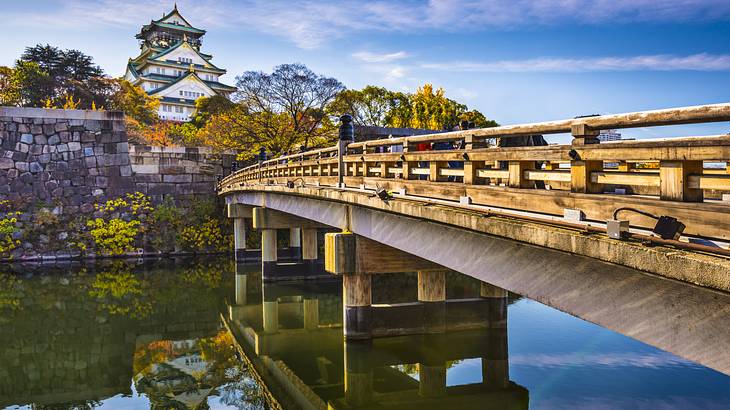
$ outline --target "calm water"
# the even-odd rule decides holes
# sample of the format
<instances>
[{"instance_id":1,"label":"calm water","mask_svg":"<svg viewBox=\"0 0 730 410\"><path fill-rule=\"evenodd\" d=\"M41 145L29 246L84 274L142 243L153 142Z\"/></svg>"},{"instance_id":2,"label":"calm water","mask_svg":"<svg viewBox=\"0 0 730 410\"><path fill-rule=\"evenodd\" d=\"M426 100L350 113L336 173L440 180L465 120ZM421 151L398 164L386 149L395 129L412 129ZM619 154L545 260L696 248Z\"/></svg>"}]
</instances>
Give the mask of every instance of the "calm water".
<instances>
[{"instance_id":1,"label":"calm water","mask_svg":"<svg viewBox=\"0 0 730 410\"><path fill-rule=\"evenodd\" d=\"M435 335L382 338L369 343L343 342L341 284L317 284L263 285L255 267L237 267L225 259L171 261L132 265L118 261L93 267L34 268L0 271L0 408L77 409L93 408L124 409L165 408L222 409L311 408L471 408L510 409L573 408L730 409L730 377L723 374L517 295L508 295L506 316L486 327L474 320L462 330ZM479 317L486 305L478 299L480 283L452 272L447 279L447 296L461 312L456 321ZM416 299L414 274L378 275L373 285L374 304L410 303Z\"/></svg>"}]
</instances>

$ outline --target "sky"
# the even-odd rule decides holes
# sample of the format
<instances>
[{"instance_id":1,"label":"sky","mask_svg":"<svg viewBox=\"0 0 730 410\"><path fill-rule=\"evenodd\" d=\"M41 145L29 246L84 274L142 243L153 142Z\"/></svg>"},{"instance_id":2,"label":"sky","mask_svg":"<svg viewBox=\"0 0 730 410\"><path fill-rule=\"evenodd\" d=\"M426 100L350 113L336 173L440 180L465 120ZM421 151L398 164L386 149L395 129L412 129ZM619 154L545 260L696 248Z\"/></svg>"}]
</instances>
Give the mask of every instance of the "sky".
<instances>
[{"instance_id":1,"label":"sky","mask_svg":"<svg viewBox=\"0 0 730 410\"><path fill-rule=\"evenodd\" d=\"M318 74L339 78L347 87L357 89L369 84L410 92L426 82L445 89L448 97L462 102L504 125L561 119L590 114L606 114L713 103L730 102L730 0L400 0L374 1L180 0L177 7L190 23L209 32L203 37L203 51L214 55L213 63L229 71L222 81L235 85L235 76L249 70L271 71L277 64L302 62ZM122 76L128 58L137 56L140 48L134 36L141 26L171 10L174 2L143 0L0 0L0 19L4 34L0 38L0 65L12 65L26 47L41 43L80 50L89 55L111 76ZM724 134L730 132L730 123L669 127L624 131L624 136L638 138L690 135Z\"/></svg>"}]
</instances>

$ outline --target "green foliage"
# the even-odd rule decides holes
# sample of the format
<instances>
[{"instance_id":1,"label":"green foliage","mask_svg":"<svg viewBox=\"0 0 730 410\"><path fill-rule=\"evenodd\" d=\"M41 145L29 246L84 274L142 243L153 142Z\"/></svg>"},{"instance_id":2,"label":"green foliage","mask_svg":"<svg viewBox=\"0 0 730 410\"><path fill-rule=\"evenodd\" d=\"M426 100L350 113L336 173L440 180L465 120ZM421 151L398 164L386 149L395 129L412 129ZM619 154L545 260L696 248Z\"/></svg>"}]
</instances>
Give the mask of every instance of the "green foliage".
<instances>
[{"instance_id":1,"label":"green foliage","mask_svg":"<svg viewBox=\"0 0 730 410\"><path fill-rule=\"evenodd\" d=\"M43 71L37 63L22 61L17 61L15 65L12 69L5 67L3 70L3 79L0 83L0 103L3 105L10 105L36 107L44 106L45 101L52 97L54 90L52 79L47 72Z\"/></svg>"},{"instance_id":2,"label":"green foliage","mask_svg":"<svg viewBox=\"0 0 730 410\"><path fill-rule=\"evenodd\" d=\"M335 117L346 113L352 115L355 124L359 125L419 128L438 130L452 130L463 120L471 122L476 127L482 128L499 125L494 121L488 120L481 112L474 110L469 111L467 106L445 97L445 91L440 88L435 91L431 84L426 84L413 94L390 91L382 87L368 86L360 90L346 90L340 93L328 107L328 112Z\"/></svg>"},{"instance_id":3,"label":"green foliage","mask_svg":"<svg viewBox=\"0 0 730 410\"><path fill-rule=\"evenodd\" d=\"M174 201L168 197L161 204L157 205L151 215L151 221L152 225L150 232L154 233L150 242L155 249L165 252L174 251L179 231L183 223L183 211L175 205Z\"/></svg>"},{"instance_id":4,"label":"green foliage","mask_svg":"<svg viewBox=\"0 0 730 410\"><path fill-rule=\"evenodd\" d=\"M0 272L0 314L0 324L4 316L6 316L7 310L14 311L19 310L21 306L22 286L22 282L18 279L16 275L3 272Z\"/></svg>"},{"instance_id":5,"label":"green foliage","mask_svg":"<svg viewBox=\"0 0 730 410\"><path fill-rule=\"evenodd\" d=\"M90 229L90 233L98 250L109 255L121 255L134 249L133 244L139 232L140 221L136 220L126 221L118 218L114 218L108 221L101 218L88 221L87 225Z\"/></svg>"}]
</instances>

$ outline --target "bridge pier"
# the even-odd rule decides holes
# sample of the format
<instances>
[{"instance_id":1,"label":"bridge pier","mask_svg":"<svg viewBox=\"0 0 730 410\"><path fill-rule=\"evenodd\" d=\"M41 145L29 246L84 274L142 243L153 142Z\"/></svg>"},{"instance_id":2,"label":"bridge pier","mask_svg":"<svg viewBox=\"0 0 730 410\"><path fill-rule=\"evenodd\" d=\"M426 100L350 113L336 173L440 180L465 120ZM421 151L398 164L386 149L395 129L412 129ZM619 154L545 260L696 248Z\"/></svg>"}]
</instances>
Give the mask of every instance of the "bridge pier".
<instances>
[{"instance_id":1,"label":"bridge pier","mask_svg":"<svg viewBox=\"0 0 730 410\"><path fill-rule=\"evenodd\" d=\"M255 229L260 229L262 233L262 268L263 280L267 282L275 281L308 279L331 278L323 270L321 265L317 263L317 229L325 227L324 225L308 220L265 208L253 208L253 225ZM289 247L288 262L280 263L280 253L277 249L277 229L287 229L289 233Z\"/></svg>"},{"instance_id":2,"label":"bridge pier","mask_svg":"<svg viewBox=\"0 0 730 410\"><path fill-rule=\"evenodd\" d=\"M446 368L445 363L441 362L436 363L418 363L419 383L419 389L418 394L422 397L429 398L442 397L446 395L446 389L447 385L446 376Z\"/></svg>"},{"instance_id":3,"label":"bridge pier","mask_svg":"<svg viewBox=\"0 0 730 410\"><path fill-rule=\"evenodd\" d=\"M446 286L445 271L418 271L418 301L423 304L424 324L424 331L427 333L441 333L446 331Z\"/></svg>"},{"instance_id":4,"label":"bridge pier","mask_svg":"<svg viewBox=\"0 0 730 410\"><path fill-rule=\"evenodd\" d=\"M351 233L326 233L325 240L325 268L328 272L342 276L344 309L343 316L344 335L347 340L366 339L378 337L444 333L449 329L460 330L480 328L500 327L506 325L506 292L485 283L482 293L483 298L461 299L450 301L446 300L446 270L441 266L398 250ZM372 305L372 276L379 273L418 272L418 303L399 303L384 305Z\"/></svg>"},{"instance_id":5,"label":"bridge pier","mask_svg":"<svg viewBox=\"0 0 730 410\"><path fill-rule=\"evenodd\" d=\"M234 245L235 259L237 263L245 263L258 262L260 258L259 249L247 249L247 230L248 220L252 219L252 207L239 204L229 204L227 207L227 213L229 218L233 219L234 237Z\"/></svg>"}]
</instances>

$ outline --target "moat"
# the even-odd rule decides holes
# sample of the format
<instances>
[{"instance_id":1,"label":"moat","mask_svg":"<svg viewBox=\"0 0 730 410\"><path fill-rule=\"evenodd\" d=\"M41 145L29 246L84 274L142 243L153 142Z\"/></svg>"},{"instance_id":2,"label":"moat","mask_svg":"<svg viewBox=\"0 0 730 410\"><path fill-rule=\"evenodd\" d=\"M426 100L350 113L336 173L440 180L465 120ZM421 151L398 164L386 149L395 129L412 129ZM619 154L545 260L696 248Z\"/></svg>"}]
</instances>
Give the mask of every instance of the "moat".
<instances>
[{"instance_id":1,"label":"moat","mask_svg":"<svg viewBox=\"0 0 730 410\"><path fill-rule=\"evenodd\" d=\"M730 404L730 376L513 293L506 298L506 312L497 326L473 326L440 334L378 338L368 342L344 342L342 330L342 284L336 281L263 284L259 266L237 266L228 258L190 258L133 263L116 260L90 265L4 267L0 273L0 408L75 409L93 408L124 409L153 408L199 409L336 408L488 408L500 409L599 408L726 409ZM417 300L415 274L379 275L373 279L373 303L380 307L405 306ZM447 275L447 299L459 305L459 318L481 318L486 305L479 303L480 281L451 271ZM718 328L717 338L727 332Z\"/></svg>"}]
</instances>

